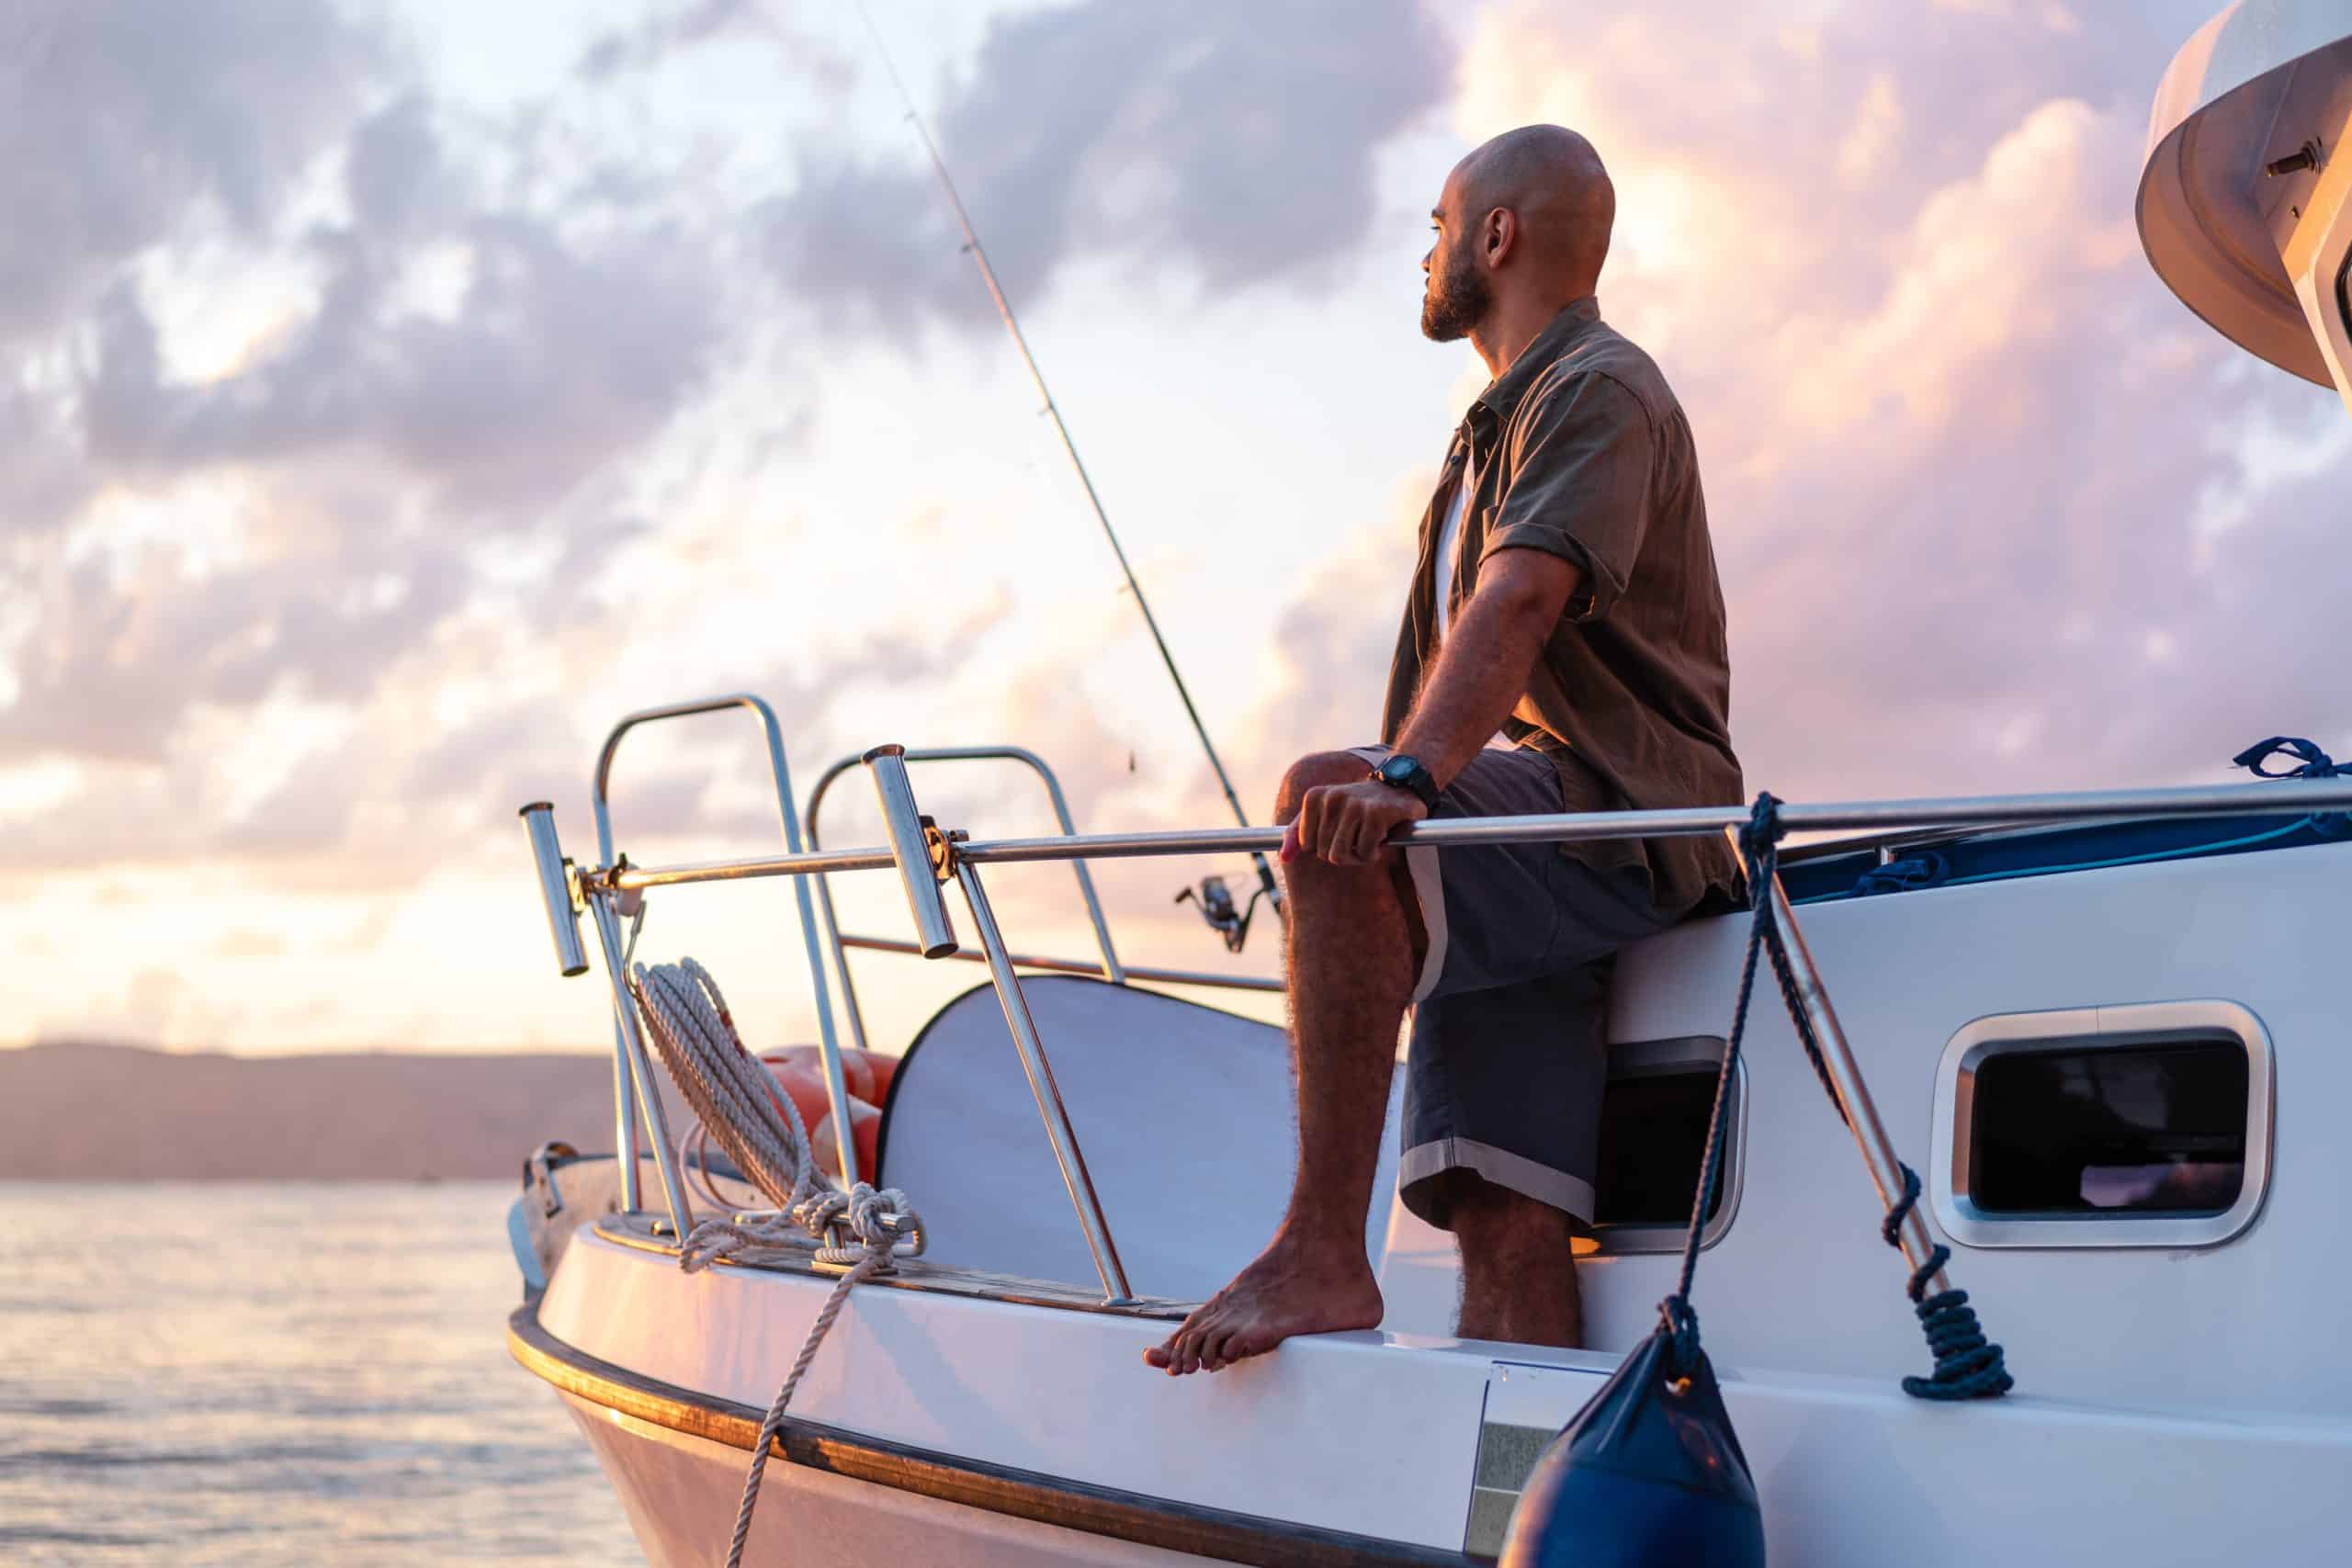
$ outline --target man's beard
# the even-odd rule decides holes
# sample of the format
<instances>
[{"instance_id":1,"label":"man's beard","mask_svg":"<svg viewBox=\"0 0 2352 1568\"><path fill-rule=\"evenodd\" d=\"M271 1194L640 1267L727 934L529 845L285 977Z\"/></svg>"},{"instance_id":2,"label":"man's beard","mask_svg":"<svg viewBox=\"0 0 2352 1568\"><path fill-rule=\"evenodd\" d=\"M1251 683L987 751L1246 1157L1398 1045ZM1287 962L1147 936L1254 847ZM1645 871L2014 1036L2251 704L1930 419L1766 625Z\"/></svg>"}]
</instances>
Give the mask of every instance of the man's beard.
<instances>
[{"instance_id":1,"label":"man's beard","mask_svg":"<svg viewBox=\"0 0 2352 1568\"><path fill-rule=\"evenodd\" d=\"M1491 305L1491 292L1486 277L1465 259L1449 254L1432 273L1430 287L1425 293L1420 329L1430 340L1441 343L1456 341L1469 334L1483 320Z\"/></svg>"}]
</instances>

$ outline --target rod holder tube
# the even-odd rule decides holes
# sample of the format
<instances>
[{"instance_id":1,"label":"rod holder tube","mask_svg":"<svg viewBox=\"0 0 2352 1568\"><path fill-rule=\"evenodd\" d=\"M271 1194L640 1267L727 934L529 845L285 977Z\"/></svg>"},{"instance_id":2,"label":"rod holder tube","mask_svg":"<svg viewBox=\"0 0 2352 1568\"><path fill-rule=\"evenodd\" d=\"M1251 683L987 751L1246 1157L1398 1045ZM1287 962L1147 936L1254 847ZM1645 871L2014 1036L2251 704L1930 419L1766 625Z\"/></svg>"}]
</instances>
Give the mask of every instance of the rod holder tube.
<instances>
[{"instance_id":1,"label":"rod holder tube","mask_svg":"<svg viewBox=\"0 0 2352 1568\"><path fill-rule=\"evenodd\" d=\"M933 864L930 842L913 796L905 763L905 748L888 743L866 751L862 758L873 777L889 842L910 908L922 956L930 959L952 955L959 947Z\"/></svg>"},{"instance_id":2,"label":"rod holder tube","mask_svg":"<svg viewBox=\"0 0 2352 1568\"><path fill-rule=\"evenodd\" d=\"M975 868L959 863L954 870L987 956L995 990L1108 1303L1130 1300L1133 1294L1077 1139L1009 953Z\"/></svg>"},{"instance_id":3,"label":"rod holder tube","mask_svg":"<svg viewBox=\"0 0 2352 1568\"><path fill-rule=\"evenodd\" d=\"M1883 1210L1891 1213L1905 1190L1898 1154L1881 1120L1863 1077L1796 919L1792 907L1776 874L1769 889L1751 889L1751 897L1770 897L1790 964L1797 998L1820 1049L1839 1106L1852 1132ZM1902 1254L1914 1271L1928 1262L1938 1244L1926 1223L1924 1203L1917 1203L1908 1211L1897 1233ZM1951 1287L1940 1269L1930 1277L1925 1293L1940 1293ZM1742 852L1737 830L1726 829L1736 855Z\"/></svg>"},{"instance_id":4,"label":"rod holder tube","mask_svg":"<svg viewBox=\"0 0 2352 1568\"><path fill-rule=\"evenodd\" d=\"M597 932L614 998L616 1025L647 1137L650 1141L675 1240L683 1244L692 1226L693 1213L678 1168L675 1147L669 1134L666 1113L628 986L618 918L607 894L591 894L587 901Z\"/></svg>"},{"instance_id":5,"label":"rod holder tube","mask_svg":"<svg viewBox=\"0 0 2352 1568\"><path fill-rule=\"evenodd\" d=\"M586 972L589 959L581 934L569 867L560 849L550 802L539 801L522 807L520 813L533 853L560 974L568 978Z\"/></svg>"}]
</instances>

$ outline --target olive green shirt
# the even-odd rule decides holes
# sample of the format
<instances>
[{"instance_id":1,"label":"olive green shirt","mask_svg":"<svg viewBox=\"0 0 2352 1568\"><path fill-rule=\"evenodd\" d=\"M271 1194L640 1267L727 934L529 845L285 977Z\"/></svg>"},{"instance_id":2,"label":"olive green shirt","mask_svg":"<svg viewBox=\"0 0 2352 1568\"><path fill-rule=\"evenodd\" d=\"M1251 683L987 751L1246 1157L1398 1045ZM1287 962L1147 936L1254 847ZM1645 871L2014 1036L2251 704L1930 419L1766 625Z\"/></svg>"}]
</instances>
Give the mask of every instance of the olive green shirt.
<instances>
[{"instance_id":1,"label":"olive green shirt","mask_svg":"<svg viewBox=\"0 0 2352 1568\"><path fill-rule=\"evenodd\" d=\"M1600 321L1596 299L1570 303L1473 403L1449 446L1439 485L1420 525L1419 558L1392 667L1382 726L1384 742L1395 743L1436 650L1436 542L1465 470L1475 485L1464 507L1448 615L1456 626L1484 558L1503 548L1536 548L1577 564L1584 579L1541 649L1504 733L1546 752L1556 764L1569 812L1738 805L1745 791L1729 737L1726 617L1706 520L1695 447L1685 414L1650 356ZM1574 843L1564 848L1598 870L1633 870L1662 913L1676 919L1715 891L1735 897L1738 879L1728 844L1712 837Z\"/></svg>"}]
</instances>

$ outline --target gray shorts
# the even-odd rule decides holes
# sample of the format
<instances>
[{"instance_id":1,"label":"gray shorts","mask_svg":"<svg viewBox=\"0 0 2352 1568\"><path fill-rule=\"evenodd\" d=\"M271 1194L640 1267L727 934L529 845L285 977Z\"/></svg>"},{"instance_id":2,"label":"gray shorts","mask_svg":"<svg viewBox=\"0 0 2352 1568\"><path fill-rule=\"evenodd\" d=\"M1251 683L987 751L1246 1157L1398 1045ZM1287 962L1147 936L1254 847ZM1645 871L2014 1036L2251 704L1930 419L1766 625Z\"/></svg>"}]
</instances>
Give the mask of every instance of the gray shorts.
<instances>
[{"instance_id":1,"label":"gray shorts","mask_svg":"<svg viewBox=\"0 0 2352 1568\"><path fill-rule=\"evenodd\" d=\"M1666 927L1639 883L1594 872L1551 843L1408 848L1406 860L1428 940L1414 997L1398 1182L1405 1206L1432 1225L1451 1229L1444 1172L1459 1168L1564 1211L1583 1225L1592 1222L1600 1114L1606 1071L1606 990L1617 950ZM1566 809L1555 763L1538 750L1482 750L1442 794L1435 818L1549 814ZM1366 746L1352 751L1375 765L1386 749Z\"/></svg>"}]
</instances>

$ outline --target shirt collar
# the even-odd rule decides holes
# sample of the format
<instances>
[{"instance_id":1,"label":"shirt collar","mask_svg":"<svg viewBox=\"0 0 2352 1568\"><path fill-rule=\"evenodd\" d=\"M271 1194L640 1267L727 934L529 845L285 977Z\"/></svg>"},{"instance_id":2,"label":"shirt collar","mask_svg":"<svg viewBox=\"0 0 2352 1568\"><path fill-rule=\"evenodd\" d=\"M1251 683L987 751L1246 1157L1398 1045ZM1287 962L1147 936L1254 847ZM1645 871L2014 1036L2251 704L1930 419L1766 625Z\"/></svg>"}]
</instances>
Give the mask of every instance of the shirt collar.
<instances>
[{"instance_id":1,"label":"shirt collar","mask_svg":"<svg viewBox=\"0 0 2352 1568\"><path fill-rule=\"evenodd\" d=\"M1597 296L1588 295L1568 303L1522 350L1507 369L1493 380L1472 404L1464 423L1482 423L1480 416L1498 426L1507 423L1535 379L1555 362L1566 344L1600 318Z\"/></svg>"}]
</instances>

